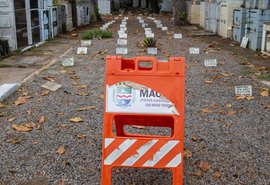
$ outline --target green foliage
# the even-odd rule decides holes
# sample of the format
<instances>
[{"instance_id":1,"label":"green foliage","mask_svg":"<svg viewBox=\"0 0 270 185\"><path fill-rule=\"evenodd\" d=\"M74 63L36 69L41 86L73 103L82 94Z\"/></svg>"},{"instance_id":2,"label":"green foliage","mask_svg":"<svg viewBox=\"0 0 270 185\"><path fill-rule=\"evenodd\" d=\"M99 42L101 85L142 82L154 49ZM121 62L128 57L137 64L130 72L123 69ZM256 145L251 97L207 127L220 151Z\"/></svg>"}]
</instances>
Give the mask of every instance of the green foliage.
<instances>
[{"instance_id":1,"label":"green foliage","mask_svg":"<svg viewBox=\"0 0 270 185\"><path fill-rule=\"evenodd\" d=\"M108 38L112 38L113 36L112 32L108 31L104 31L99 29L92 29L88 31L84 33L83 32L82 39L85 40L89 40L95 38L105 39Z\"/></svg>"},{"instance_id":2,"label":"green foliage","mask_svg":"<svg viewBox=\"0 0 270 185\"><path fill-rule=\"evenodd\" d=\"M180 12L179 15L180 20L186 20L187 16L187 13L185 12Z\"/></svg>"},{"instance_id":3,"label":"green foliage","mask_svg":"<svg viewBox=\"0 0 270 185\"><path fill-rule=\"evenodd\" d=\"M145 38L143 44L144 47L147 48L152 47L156 47L156 44L157 42L155 38Z\"/></svg>"},{"instance_id":4,"label":"green foliage","mask_svg":"<svg viewBox=\"0 0 270 185\"><path fill-rule=\"evenodd\" d=\"M257 77L257 78L261 80L270 81L270 73L266 73L264 74L263 74Z\"/></svg>"},{"instance_id":5,"label":"green foliage","mask_svg":"<svg viewBox=\"0 0 270 185\"><path fill-rule=\"evenodd\" d=\"M98 21L102 21L101 14L100 16L99 10L97 6L95 6L94 9L94 13L97 20Z\"/></svg>"}]
</instances>

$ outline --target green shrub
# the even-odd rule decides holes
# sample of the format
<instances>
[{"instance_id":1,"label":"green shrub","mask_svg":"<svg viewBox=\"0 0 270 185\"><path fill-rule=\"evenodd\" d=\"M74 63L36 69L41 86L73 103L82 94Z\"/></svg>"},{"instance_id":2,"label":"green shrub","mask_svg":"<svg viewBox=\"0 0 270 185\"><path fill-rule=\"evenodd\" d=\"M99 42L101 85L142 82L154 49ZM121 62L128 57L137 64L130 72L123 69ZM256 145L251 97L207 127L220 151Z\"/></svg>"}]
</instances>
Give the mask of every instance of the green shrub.
<instances>
[{"instance_id":1,"label":"green shrub","mask_svg":"<svg viewBox=\"0 0 270 185\"><path fill-rule=\"evenodd\" d=\"M105 39L106 38L112 38L113 36L112 32L108 31L104 31L99 29L92 29L88 31L84 33L83 32L82 39L85 40L89 40L95 38Z\"/></svg>"}]
</instances>

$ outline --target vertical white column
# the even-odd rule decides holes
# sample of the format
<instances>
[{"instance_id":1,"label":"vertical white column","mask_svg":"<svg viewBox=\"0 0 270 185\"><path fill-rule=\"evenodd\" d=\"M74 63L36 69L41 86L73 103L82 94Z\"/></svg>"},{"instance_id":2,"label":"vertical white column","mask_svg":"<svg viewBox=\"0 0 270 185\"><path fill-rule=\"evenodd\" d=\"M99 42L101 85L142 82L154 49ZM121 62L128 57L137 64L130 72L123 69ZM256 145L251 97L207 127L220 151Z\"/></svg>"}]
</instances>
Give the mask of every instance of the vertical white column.
<instances>
[{"instance_id":1,"label":"vertical white column","mask_svg":"<svg viewBox=\"0 0 270 185\"><path fill-rule=\"evenodd\" d=\"M31 23L31 19L30 4L30 0L25 0L25 7L26 13L27 29L28 41L28 45L32 45L33 43L32 34Z\"/></svg>"}]
</instances>

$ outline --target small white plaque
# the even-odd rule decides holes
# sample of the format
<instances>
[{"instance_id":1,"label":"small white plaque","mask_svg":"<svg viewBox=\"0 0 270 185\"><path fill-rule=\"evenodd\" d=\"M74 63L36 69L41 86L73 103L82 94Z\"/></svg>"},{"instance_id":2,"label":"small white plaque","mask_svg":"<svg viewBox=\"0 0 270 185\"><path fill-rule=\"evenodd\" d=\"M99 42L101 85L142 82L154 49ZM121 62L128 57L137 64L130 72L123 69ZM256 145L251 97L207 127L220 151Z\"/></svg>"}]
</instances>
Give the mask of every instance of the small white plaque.
<instances>
[{"instance_id":1,"label":"small white plaque","mask_svg":"<svg viewBox=\"0 0 270 185\"><path fill-rule=\"evenodd\" d=\"M91 40L81 40L81 46L83 47L92 45L91 44Z\"/></svg>"},{"instance_id":2,"label":"small white plaque","mask_svg":"<svg viewBox=\"0 0 270 185\"><path fill-rule=\"evenodd\" d=\"M127 28L120 28L120 31L127 31Z\"/></svg>"},{"instance_id":3,"label":"small white plaque","mask_svg":"<svg viewBox=\"0 0 270 185\"><path fill-rule=\"evenodd\" d=\"M67 67L74 66L74 58L72 57L66 57L68 58L64 58L62 62L62 66Z\"/></svg>"},{"instance_id":4,"label":"small white plaque","mask_svg":"<svg viewBox=\"0 0 270 185\"><path fill-rule=\"evenodd\" d=\"M148 33L150 34L146 34L146 38L154 38L154 33Z\"/></svg>"},{"instance_id":5,"label":"small white plaque","mask_svg":"<svg viewBox=\"0 0 270 185\"><path fill-rule=\"evenodd\" d=\"M149 54L156 55L157 53L157 48L147 48L148 55Z\"/></svg>"},{"instance_id":6,"label":"small white plaque","mask_svg":"<svg viewBox=\"0 0 270 185\"><path fill-rule=\"evenodd\" d=\"M139 23L143 24L144 22L144 20L139 20Z\"/></svg>"},{"instance_id":7,"label":"small white plaque","mask_svg":"<svg viewBox=\"0 0 270 185\"><path fill-rule=\"evenodd\" d=\"M119 34L119 38L122 39L127 39L127 34Z\"/></svg>"},{"instance_id":8,"label":"small white plaque","mask_svg":"<svg viewBox=\"0 0 270 185\"><path fill-rule=\"evenodd\" d=\"M127 45L127 39L118 39L117 42L118 45Z\"/></svg>"},{"instance_id":9,"label":"small white plaque","mask_svg":"<svg viewBox=\"0 0 270 185\"><path fill-rule=\"evenodd\" d=\"M154 20L154 23L159 24L161 24L161 21L159 20Z\"/></svg>"},{"instance_id":10,"label":"small white plaque","mask_svg":"<svg viewBox=\"0 0 270 185\"><path fill-rule=\"evenodd\" d=\"M252 96L252 86L248 85L242 85L240 86L235 86L235 95L238 96Z\"/></svg>"},{"instance_id":11,"label":"small white plaque","mask_svg":"<svg viewBox=\"0 0 270 185\"><path fill-rule=\"evenodd\" d=\"M120 24L124 25L127 25L127 22L124 21Z\"/></svg>"},{"instance_id":12,"label":"small white plaque","mask_svg":"<svg viewBox=\"0 0 270 185\"><path fill-rule=\"evenodd\" d=\"M200 54L200 50L201 49L197 48L191 47L193 48L189 48L189 53L192 54Z\"/></svg>"},{"instance_id":13,"label":"small white plaque","mask_svg":"<svg viewBox=\"0 0 270 185\"><path fill-rule=\"evenodd\" d=\"M118 17L113 18L116 20L117 20L120 18Z\"/></svg>"},{"instance_id":14,"label":"small white plaque","mask_svg":"<svg viewBox=\"0 0 270 185\"><path fill-rule=\"evenodd\" d=\"M87 54L87 47L79 47L77 50L77 54L79 55L83 55Z\"/></svg>"},{"instance_id":15,"label":"small white plaque","mask_svg":"<svg viewBox=\"0 0 270 185\"><path fill-rule=\"evenodd\" d=\"M174 34L174 39L182 39L182 34L181 33L179 34Z\"/></svg>"},{"instance_id":16,"label":"small white plaque","mask_svg":"<svg viewBox=\"0 0 270 185\"><path fill-rule=\"evenodd\" d=\"M124 55L128 54L128 49L126 48L116 48L116 54L119 55Z\"/></svg>"},{"instance_id":17,"label":"small white plaque","mask_svg":"<svg viewBox=\"0 0 270 185\"><path fill-rule=\"evenodd\" d=\"M157 24L157 28L162 28L164 26L161 24Z\"/></svg>"},{"instance_id":18,"label":"small white plaque","mask_svg":"<svg viewBox=\"0 0 270 185\"><path fill-rule=\"evenodd\" d=\"M121 24L120 27L121 28L126 28L126 25Z\"/></svg>"},{"instance_id":19,"label":"small white plaque","mask_svg":"<svg viewBox=\"0 0 270 185\"><path fill-rule=\"evenodd\" d=\"M145 31L151 31L151 28L144 28Z\"/></svg>"},{"instance_id":20,"label":"small white plaque","mask_svg":"<svg viewBox=\"0 0 270 185\"><path fill-rule=\"evenodd\" d=\"M247 37L243 37L242 40L241 45L239 45L243 48L246 48L248 44L249 39Z\"/></svg>"},{"instance_id":21,"label":"small white plaque","mask_svg":"<svg viewBox=\"0 0 270 185\"><path fill-rule=\"evenodd\" d=\"M207 67L216 67L217 65L217 59L208 59L204 61L204 66Z\"/></svg>"},{"instance_id":22,"label":"small white plaque","mask_svg":"<svg viewBox=\"0 0 270 185\"><path fill-rule=\"evenodd\" d=\"M168 27L162 27L162 31L168 31Z\"/></svg>"},{"instance_id":23,"label":"small white plaque","mask_svg":"<svg viewBox=\"0 0 270 185\"><path fill-rule=\"evenodd\" d=\"M118 33L119 37L121 34L126 34L124 30L119 30Z\"/></svg>"},{"instance_id":24,"label":"small white plaque","mask_svg":"<svg viewBox=\"0 0 270 185\"><path fill-rule=\"evenodd\" d=\"M152 31L145 31L145 35L150 34L152 34Z\"/></svg>"}]
</instances>

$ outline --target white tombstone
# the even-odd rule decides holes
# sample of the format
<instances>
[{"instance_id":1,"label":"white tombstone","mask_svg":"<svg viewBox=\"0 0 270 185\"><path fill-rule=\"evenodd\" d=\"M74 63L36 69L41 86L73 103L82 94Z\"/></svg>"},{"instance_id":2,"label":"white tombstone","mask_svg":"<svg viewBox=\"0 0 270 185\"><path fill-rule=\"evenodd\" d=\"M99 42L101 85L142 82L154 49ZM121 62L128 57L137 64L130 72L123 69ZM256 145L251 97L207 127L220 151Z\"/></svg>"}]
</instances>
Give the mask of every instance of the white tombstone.
<instances>
[{"instance_id":1,"label":"white tombstone","mask_svg":"<svg viewBox=\"0 0 270 185\"><path fill-rule=\"evenodd\" d=\"M240 47L245 48L247 48L248 43L249 39L247 37L243 37L241 43Z\"/></svg>"},{"instance_id":2,"label":"white tombstone","mask_svg":"<svg viewBox=\"0 0 270 185\"><path fill-rule=\"evenodd\" d=\"M154 33L148 33L150 34L146 34L146 38L154 38L155 34L154 36Z\"/></svg>"},{"instance_id":3,"label":"white tombstone","mask_svg":"<svg viewBox=\"0 0 270 185\"><path fill-rule=\"evenodd\" d=\"M127 39L127 34L123 33L121 33L120 35L119 33L119 38L122 39Z\"/></svg>"},{"instance_id":4,"label":"white tombstone","mask_svg":"<svg viewBox=\"0 0 270 185\"><path fill-rule=\"evenodd\" d=\"M216 67L217 65L217 59L208 59L204 61L204 66L207 67Z\"/></svg>"},{"instance_id":5,"label":"white tombstone","mask_svg":"<svg viewBox=\"0 0 270 185\"><path fill-rule=\"evenodd\" d=\"M240 86L235 86L235 95L238 96L252 96L252 86L250 85L242 85Z\"/></svg>"},{"instance_id":6,"label":"white tombstone","mask_svg":"<svg viewBox=\"0 0 270 185\"><path fill-rule=\"evenodd\" d=\"M121 24L120 27L121 28L126 28L126 25Z\"/></svg>"},{"instance_id":7,"label":"white tombstone","mask_svg":"<svg viewBox=\"0 0 270 185\"><path fill-rule=\"evenodd\" d=\"M200 49L199 48L191 47L193 48L189 48L189 53L192 54L200 54Z\"/></svg>"},{"instance_id":8,"label":"white tombstone","mask_svg":"<svg viewBox=\"0 0 270 185\"><path fill-rule=\"evenodd\" d=\"M126 48L116 48L116 54L119 55L124 55L128 54L128 49Z\"/></svg>"},{"instance_id":9,"label":"white tombstone","mask_svg":"<svg viewBox=\"0 0 270 185\"><path fill-rule=\"evenodd\" d=\"M79 55L83 55L87 54L87 49L88 51L87 47L78 47L77 50L77 54Z\"/></svg>"},{"instance_id":10,"label":"white tombstone","mask_svg":"<svg viewBox=\"0 0 270 185\"><path fill-rule=\"evenodd\" d=\"M118 39L117 42L118 45L127 45L127 39Z\"/></svg>"},{"instance_id":11,"label":"white tombstone","mask_svg":"<svg viewBox=\"0 0 270 185\"><path fill-rule=\"evenodd\" d=\"M168 27L162 27L162 31L168 31Z\"/></svg>"},{"instance_id":12,"label":"white tombstone","mask_svg":"<svg viewBox=\"0 0 270 185\"><path fill-rule=\"evenodd\" d=\"M151 28L144 28L145 31L151 31Z\"/></svg>"},{"instance_id":13,"label":"white tombstone","mask_svg":"<svg viewBox=\"0 0 270 185\"><path fill-rule=\"evenodd\" d=\"M182 39L182 37L183 37L181 33L179 34L174 34L174 39Z\"/></svg>"},{"instance_id":14,"label":"white tombstone","mask_svg":"<svg viewBox=\"0 0 270 185\"><path fill-rule=\"evenodd\" d=\"M90 46L92 42L90 41L92 40L81 40L81 46L83 47Z\"/></svg>"},{"instance_id":15,"label":"white tombstone","mask_svg":"<svg viewBox=\"0 0 270 185\"><path fill-rule=\"evenodd\" d=\"M151 48L147 48L147 50L148 54L155 55L157 55L157 48L155 48L149 47Z\"/></svg>"},{"instance_id":16,"label":"white tombstone","mask_svg":"<svg viewBox=\"0 0 270 185\"><path fill-rule=\"evenodd\" d=\"M66 57L68 58L64 58L62 62L62 66L67 67L74 66L74 58L72 57Z\"/></svg>"},{"instance_id":17,"label":"white tombstone","mask_svg":"<svg viewBox=\"0 0 270 185\"><path fill-rule=\"evenodd\" d=\"M145 35L150 34L152 34L152 31L145 31Z\"/></svg>"}]
</instances>

